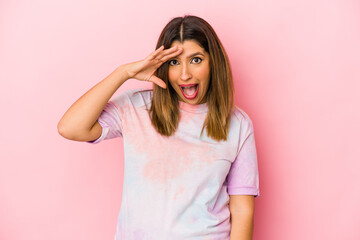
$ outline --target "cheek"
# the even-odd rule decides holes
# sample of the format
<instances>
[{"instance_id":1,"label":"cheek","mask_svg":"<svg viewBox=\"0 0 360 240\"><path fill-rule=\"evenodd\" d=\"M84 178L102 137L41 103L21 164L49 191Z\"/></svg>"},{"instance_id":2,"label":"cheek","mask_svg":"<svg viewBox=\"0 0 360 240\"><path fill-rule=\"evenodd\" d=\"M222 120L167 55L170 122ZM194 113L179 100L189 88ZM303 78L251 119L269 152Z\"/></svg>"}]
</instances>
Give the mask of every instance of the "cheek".
<instances>
[{"instance_id":1,"label":"cheek","mask_svg":"<svg viewBox=\"0 0 360 240\"><path fill-rule=\"evenodd\" d=\"M177 78L177 74L176 71L172 70L169 69L168 74L168 78L169 82L174 89L177 89L176 85L177 85L176 81L178 77Z\"/></svg>"},{"instance_id":2,"label":"cheek","mask_svg":"<svg viewBox=\"0 0 360 240\"><path fill-rule=\"evenodd\" d=\"M203 66L205 67L199 68L197 69L196 74L199 79L204 80L204 81L208 79L210 75L210 68L207 66Z\"/></svg>"},{"instance_id":3,"label":"cheek","mask_svg":"<svg viewBox=\"0 0 360 240\"><path fill-rule=\"evenodd\" d=\"M177 70L171 69L169 69L168 72L168 77L170 82L172 82L176 80L178 75L176 71Z\"/></svg>"}]
</instances>

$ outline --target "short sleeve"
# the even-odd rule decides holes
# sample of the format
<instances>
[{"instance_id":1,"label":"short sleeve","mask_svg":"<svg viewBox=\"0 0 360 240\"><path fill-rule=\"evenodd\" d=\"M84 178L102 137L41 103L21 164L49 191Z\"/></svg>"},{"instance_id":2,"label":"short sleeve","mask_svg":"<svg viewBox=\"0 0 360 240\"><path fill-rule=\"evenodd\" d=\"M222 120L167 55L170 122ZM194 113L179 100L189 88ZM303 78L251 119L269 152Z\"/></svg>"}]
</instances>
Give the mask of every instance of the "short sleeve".
<instances>
[{"instance_id":1,"label":"short sleeve","mask_svg":"<svg viewBox=\"0 0 360 240\"><path fill-rule=\"evenodd\" d=\"M97 144L103 140L108 139L110 139L118 137L122 137L121 118L120 112L117 106L113 101L109 101L105 106L103 110L98 118L98 121L102 128L102 132L100 137L98 139L91 141L87 141L87 143Z\"/></svg>"},{"instance_id":2,"label":"short sleeve","mask_svg":"<svg viewBox=\"0 0 360 240\"><path fill-rule=\"evenodd\" d=\"M227 177L227 189L229 195L254 195L255 197L260 196L259 187L259 178L257 156L255 138L251 121L247 129L247 133L245 139L241 141L240 149L233 163L232 164Z\"/></svg>"}]
</instances>

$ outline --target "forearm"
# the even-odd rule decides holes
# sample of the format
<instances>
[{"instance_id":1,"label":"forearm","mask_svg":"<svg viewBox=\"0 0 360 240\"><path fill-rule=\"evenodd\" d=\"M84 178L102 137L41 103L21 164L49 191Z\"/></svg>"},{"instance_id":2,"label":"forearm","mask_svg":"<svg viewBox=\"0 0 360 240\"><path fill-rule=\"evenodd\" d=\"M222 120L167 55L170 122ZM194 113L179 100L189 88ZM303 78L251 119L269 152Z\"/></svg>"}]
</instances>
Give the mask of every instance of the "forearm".
<instances>
[{"instance_id":1,"label":"forearm","mask_svg":"<svg viewBox=\"0 0 360 240\"><path fill-rule=\"evenodd\" d=\"M254 225L253 223L254 217L253 213L246 213L242 214L236 214L238 215L231 214L231 225L230 240L252 240L253 230Z\"/></svg>"},{"instance_id":2,"label":"forearm","mask_svg":"<svg viewBox=\"0 0 360 240\"><path fill-rule=\"evenodd\" d=\"M75 102L71 106L65 113L61 119L58 124L58 131L63 135L67 135L69 138L76 135L78 133L90 130L97 120L106 104L119 87L128 79L128 75L125 69L125 64L117 68L109 75L90 89Z\"/></svg>"}]
</instances>

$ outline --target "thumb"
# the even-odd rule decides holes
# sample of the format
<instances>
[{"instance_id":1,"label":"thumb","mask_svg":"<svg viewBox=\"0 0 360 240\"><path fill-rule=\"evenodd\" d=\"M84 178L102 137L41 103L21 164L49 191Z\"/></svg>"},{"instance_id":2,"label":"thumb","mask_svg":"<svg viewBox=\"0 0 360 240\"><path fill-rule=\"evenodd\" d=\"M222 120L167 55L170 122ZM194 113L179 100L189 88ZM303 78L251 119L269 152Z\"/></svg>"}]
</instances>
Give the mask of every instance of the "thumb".
<instances>
[{"instance_id":1,"label":"thumb","mask_svg":"<svg viewBox=\"0 0 360 240\"><path fill-rule=\"evenodd\" d=\"M165 89L166 89L167 86L166 85L164 81L154 75L151 75L149 79L149 81L150 81Z\"/></svg>"}]
</instances>

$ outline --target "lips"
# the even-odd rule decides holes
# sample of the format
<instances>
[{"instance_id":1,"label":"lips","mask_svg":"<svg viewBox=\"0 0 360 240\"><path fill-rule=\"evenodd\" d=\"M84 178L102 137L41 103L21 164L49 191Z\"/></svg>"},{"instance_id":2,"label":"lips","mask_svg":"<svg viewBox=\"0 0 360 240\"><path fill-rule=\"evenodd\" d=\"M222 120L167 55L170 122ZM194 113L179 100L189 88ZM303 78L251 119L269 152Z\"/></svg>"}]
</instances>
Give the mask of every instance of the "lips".
<instances>
[{"instance_id":1,"label":"lips","mask_svg":"<svg viewBox=\"0 0 360 240\"><path fill-rule=\"evenodd\" d=\"M182 84L184 85L179 85L182 92L182 93L186 99L192 99L196 97L198 93L199 89L199 84ZM195 89L190 89L191 87L195 87Z\"/></svg>"},{"instance_id":2,"label":"lips","mask_svg":"<svg viewBox=\"0 0 360 240\"><path fill-rule=\"evenodd\" d=\"M194 86L199 84L183 84L178 86L183 87L189 87Z\"/></svg>"}]
</instances>

